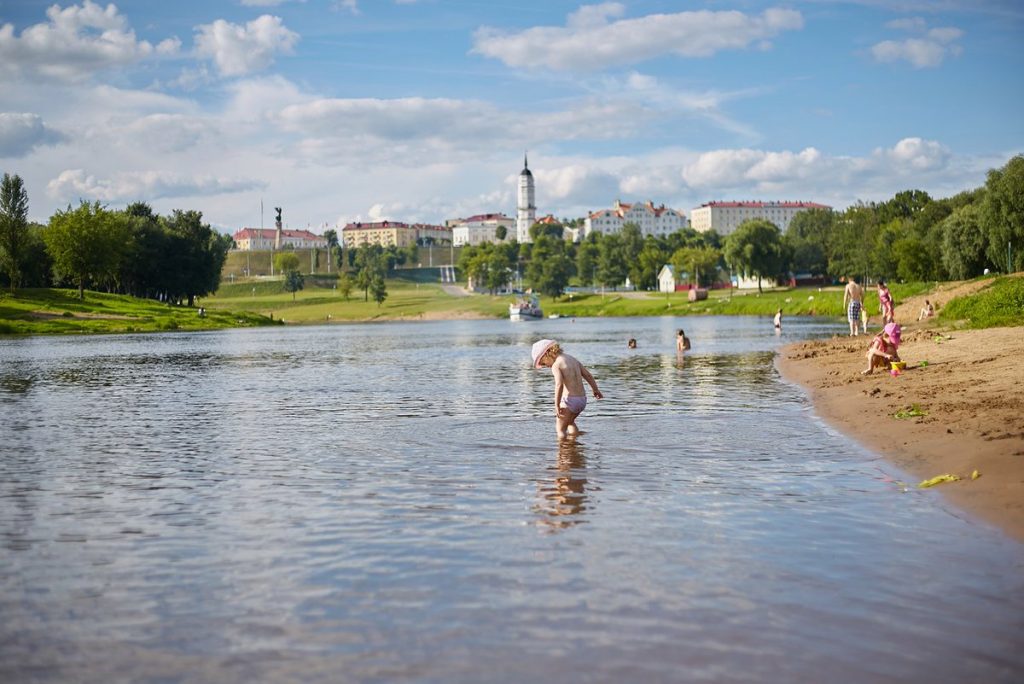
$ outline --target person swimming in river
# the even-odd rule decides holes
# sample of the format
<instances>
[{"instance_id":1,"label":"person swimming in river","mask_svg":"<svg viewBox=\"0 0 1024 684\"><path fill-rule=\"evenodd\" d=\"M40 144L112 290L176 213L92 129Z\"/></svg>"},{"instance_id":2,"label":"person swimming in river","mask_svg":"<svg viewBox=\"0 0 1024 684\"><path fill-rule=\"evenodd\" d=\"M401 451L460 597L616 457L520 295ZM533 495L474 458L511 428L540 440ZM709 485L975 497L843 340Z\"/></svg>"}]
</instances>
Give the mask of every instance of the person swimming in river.
<instances>
[{"instance_id":1,"label":"person swimming in river","mask_svg":"<svg viewBox=\"0 0 1024 684\"><path fill-rule=\"evenodd\" d=\"M682 352L690 350L691 346L689 338L687 338L683 329L679 329L677 333L677 352Z\"/></svg>"},{"instance_id":2,"label":"person swimming in river","mask_svg":"<svg viewBox=\"0 0 1024 684\"><path fill-rule=\"evenodd\" d=\"M555 340L543 339L533 344L531 349L534 368L551 367L555 383L554 401L556 420L556 434L560 439L581 434L575 420L587 405L587 398L584 386L584 380L591 386L594 397L598 399L604 398L593 376L578 360L562 351L560 346Z\"/></svg>"}]
</instances>

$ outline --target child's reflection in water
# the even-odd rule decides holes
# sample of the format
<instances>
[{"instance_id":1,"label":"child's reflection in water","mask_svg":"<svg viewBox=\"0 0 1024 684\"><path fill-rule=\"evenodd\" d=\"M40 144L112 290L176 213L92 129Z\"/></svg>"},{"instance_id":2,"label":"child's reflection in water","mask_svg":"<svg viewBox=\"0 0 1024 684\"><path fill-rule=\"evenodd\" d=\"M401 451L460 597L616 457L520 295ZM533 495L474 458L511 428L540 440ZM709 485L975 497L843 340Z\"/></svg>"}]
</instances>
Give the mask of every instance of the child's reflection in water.
<instances>
[{"instance_id":1,"label":"child's reflection in water","mask_svg":"<svg viewBox=\"0 0 1024 684\"><path fill-rule=\"evenodd\" d=\"M555 529L565 528L585 521L584 512L587 508L586 480L586 460L583 446L574 439L559 440L556 465L549 469L555 476L538 482L539 498L533 509L539 514L538 521L541 525Z\"/></svg>"}]
</instances>

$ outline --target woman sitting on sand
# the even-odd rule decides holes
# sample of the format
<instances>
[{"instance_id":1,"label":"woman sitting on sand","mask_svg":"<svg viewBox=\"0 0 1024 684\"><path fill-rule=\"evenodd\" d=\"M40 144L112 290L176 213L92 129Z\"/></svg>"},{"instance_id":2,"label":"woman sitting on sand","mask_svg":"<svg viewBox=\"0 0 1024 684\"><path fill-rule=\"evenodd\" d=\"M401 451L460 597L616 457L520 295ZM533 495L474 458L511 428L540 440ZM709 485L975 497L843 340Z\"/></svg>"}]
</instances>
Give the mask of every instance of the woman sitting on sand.
<instances>
[{"instance_id":1,"label":"woman sitting on sand","mask_svg":"<svg viewBox=\"0 0 1024 684\"><path fill-rule=\"evenodd\" d=\"M919 315L918 321L934 316L934 308L929 300L925 300L925 304L921 311Z\"/></svg>"},{"instance_id":2,"label":"woman sitting on sand","mask_svg":"<svg viewBox=\"0 0 1024 684\"><path fill-rule=\"evenodd\" d=\"M892 362L900 361L898 351L901 335L901 330L899 324L889 322L880 333L874 337L866 355L868 367L862 371L862 375L871 374L876 367L884 367Z\"/></svg>"}]
</instances>

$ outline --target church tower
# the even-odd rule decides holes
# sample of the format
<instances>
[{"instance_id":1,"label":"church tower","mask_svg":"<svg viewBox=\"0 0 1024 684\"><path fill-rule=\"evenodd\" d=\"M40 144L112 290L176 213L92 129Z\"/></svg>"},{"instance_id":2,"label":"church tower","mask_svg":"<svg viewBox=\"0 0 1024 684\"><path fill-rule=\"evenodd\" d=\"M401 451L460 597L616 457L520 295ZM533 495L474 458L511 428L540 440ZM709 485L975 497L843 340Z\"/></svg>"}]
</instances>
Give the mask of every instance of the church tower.
<instances>
[{"instance_id":1,"label":"church tower","mask_svg":"<svg viewBox=\"0 0 1024 684\"><path fill-rule=\"evenodd\" d=\"M529 228L536 222L535 192L533 176L528 167L528 160L524 153L524 168L521 172L518 179L516 236L519 243L531 243Z\"/></svg>"}]
</instances>

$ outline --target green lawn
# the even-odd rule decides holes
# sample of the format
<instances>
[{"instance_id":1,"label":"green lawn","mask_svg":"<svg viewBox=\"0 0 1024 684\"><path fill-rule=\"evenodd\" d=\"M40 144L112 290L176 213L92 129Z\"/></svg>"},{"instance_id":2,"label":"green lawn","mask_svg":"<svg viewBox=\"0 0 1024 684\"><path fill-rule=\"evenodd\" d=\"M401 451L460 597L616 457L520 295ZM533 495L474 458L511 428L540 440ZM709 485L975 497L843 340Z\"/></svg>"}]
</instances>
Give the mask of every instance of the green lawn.
<instances>
[{"instance_id":1,"label":"green lawn","mask_svg":"<svg viewBox=\"0 0 1024 684\"><path fill-rule=\"evenodd\" d=\"M179 307L118 295L87 292L84 302L77 299L77 291L55 289L19 290L16 296L0 294L0 334L122 333L167 330L195 330L264 325L283 321L287 323L315 323L331 321L362 321L473 316L503 319L514 297L485 295L455 296L444 291L438 282L425 282L421 276L387 280L388 297L382 305L364 299L363 291L353 291L347 301L336 291L334 277L307 277L305 289L293 295L284 291L282 280L260 279L224 283L217 294L199 302L207 309L207 316L200 319L195 308ZM540 298L545 313L571 317L691 315L713 314L732 315L773 315L780 306L786 316L803 315L842 316L842 289L809 287L748 292L712 291L708 300L690 303L685 292L666 294L613 292L567 295L559 299ZM896 301L931 290L928 284L893 285L892 290ZM873 316L878 310L877 298L870 289L865 304Z\"/></svg>"},{"instance_id":2,"label":"green lawn","mask_svg":"<svg viewBox=\"0 0 1024 684\"><path fill-rule=\"evenodd\" d=\"M305 288L294 295L284 292L281 281L262 281L222 286L215 296L205 299L204 304L212 310L221 308L246 309L290 322L301 323L324 322L328 320L358 321L396 319L435 315L476 315L486 317L499 317L507 315L507 307L512 298L481 295L458 297L444 293L439 283L418 283L392 279L387 280L387 299L380 307L374 300L364 301L364 291L354 289L347 300L323 280L320 285L308 278Z\"/></svg>"},{"instance_id":3,"label":"green lawn","mask_svg":"<svg viewBox=\"0 0 1024 684\"><path fill-rule=\"evenodd\" d=\"M1024 278L1020 273L1013 276L995 278L992 282L974 294L953 299L944 306L939 313L939 317L942 322L969 328L980 328L1024 326Z\"/></svg>"},{"instance_id":4,"label":"green lawn","mask_svg":"<svg viewBox=\"0 0 1024 684\"><path fill-rule=\"evenodd\" d=\"M200 318L196 308L170 306L151 300L86 291L84 300L78 300L78 290L46 289L20 289L13 295L7 292L0 294L0 334L60 334L145 332L175 330L200 330L265 325L271 324L270 318L256 314L227 310L208 310L207 316Z\"/></svg>"},{"instance_id":5,"label":"green lawn","mask_svg":"<svg viewBox=\"0 0 1024 684\"><path fill-rule=\"evenodd\" d=\"M307 278L306 288L293 296L283 290L282 281L266 280L222 285L216 296L205 299L206 306L252 310L290 322L305 323L332 320L381 320L449 315L453 317L467 314L499 318L507 315L507 307L514 299L510 296L473 295L469 297L458 297L446 294L438 283L388 278L388 297L381 307L373 301L365 302L363 292L354 290L346 302L333 288L333 280ZM687 315L710 314L739 315L773 315L780 306L785 315L810 315L843 316L841 287L824 288L807 287L736 293L712 291L708 300L690 303L686 292L664 293L649 292L639 293L608 292L566 295L556 300L542 296L541 305L547 315L558 314L570 317ZM892 292L897 302L930 289L928 284L893 285ZM868 291L866 302L869 312L878 312L878 302L873 290Z\"/></svg>"}]
</instances>

